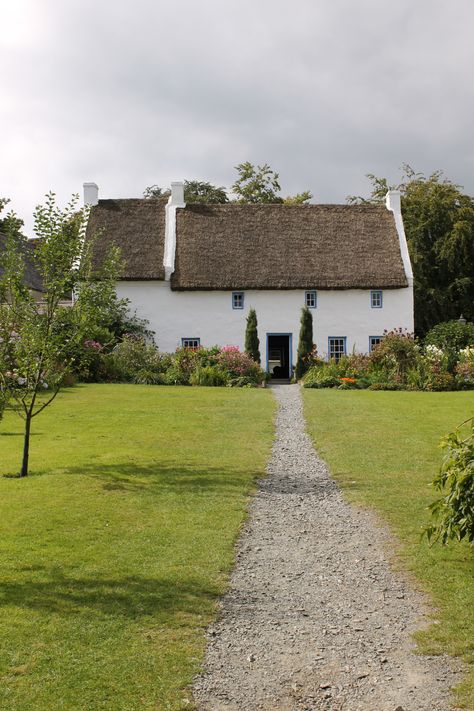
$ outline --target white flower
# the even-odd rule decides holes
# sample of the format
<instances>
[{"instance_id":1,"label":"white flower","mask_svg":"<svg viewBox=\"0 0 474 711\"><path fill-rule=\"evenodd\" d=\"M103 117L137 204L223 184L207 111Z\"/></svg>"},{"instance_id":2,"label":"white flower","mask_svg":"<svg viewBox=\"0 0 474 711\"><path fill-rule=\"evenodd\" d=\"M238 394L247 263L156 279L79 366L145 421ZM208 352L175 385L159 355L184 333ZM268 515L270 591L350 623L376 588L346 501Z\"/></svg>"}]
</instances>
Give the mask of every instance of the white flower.
<instances>
[{"instance_id":1,"label":"white flower","mask_svg":"<svg viewBox=\"0 0 474 711\"><path fill-rule=\"evenodd\" d=\"M439 348L434 345L427 345L425 348L425 352L428 359L435 360L439 360L442 358L444 354L443 350Z\"/></svg>"}]
</instances>

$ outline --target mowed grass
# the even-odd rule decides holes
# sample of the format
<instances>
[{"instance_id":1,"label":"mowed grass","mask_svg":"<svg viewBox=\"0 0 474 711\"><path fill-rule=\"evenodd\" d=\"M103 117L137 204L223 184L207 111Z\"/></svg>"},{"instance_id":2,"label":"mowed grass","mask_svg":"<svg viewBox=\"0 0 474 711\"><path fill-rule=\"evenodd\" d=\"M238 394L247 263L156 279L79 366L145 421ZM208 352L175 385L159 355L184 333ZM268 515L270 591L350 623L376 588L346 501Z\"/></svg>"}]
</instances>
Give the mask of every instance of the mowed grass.
<instances>
[{"instance_id":1,"label":"mowed grass","mask_svg":"<svg viewBox=\"0 0 474 711\"><path fill-rule=\"evenodd\" d=\"M467 708L474 709L474 550L466 544L453 543L446 547L435 545L430 549L425 539L420 542L421 527L431 520L426 508L439 494L429 485L440 467L442 452L438 446L441 438L474 413L474 392L444 393L304 390L305 411L309 430L319 451L343 489L348 499L360 505L374 509L390 525L400 544L393 552L400 565L414 573L422 588L429 593L437 609L436 619L430 628L417 634L419 650L425 653L461 655L471 666L472 672L458 690L460 703Z\"/></svg>"},{"instance_id":2,"label":"mowed grass","mask_svg":"<svg viewBox=\"0 0 474 711\"><path fill-rule=\"evenodd\" d=\"M186 388L121 385L86 385L64 391L54 404L35 420L31 445L31 475L24 480L0 478L0 708L6 711L81 710L93 711L174 710L190 707L186 688L199 668L205 645L203 631L215 615L217 598L225 590L227 574L233 560L233 545L243 519L255 477L264 471L273 438L274 401L268 391L257 389ZM0 475L18 471L21 457L21 421L10 412L0 426Z\"/></svg>"}]
</instances>

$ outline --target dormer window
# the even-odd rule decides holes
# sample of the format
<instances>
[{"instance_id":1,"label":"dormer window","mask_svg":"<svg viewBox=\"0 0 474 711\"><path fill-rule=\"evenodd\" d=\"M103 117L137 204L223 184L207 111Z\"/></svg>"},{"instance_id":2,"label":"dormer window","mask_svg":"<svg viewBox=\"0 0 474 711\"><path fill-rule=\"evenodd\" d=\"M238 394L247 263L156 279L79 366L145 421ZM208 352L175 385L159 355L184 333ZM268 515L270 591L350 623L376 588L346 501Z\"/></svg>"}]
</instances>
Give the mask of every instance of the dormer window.
<instances>
[{"instance_id":1,"label":"dormer window","mask_svg":"<svg viewBox=\"0 0 474 711\"><path fill-rule=\"evenodd\" d=\"M242 291L234 291L236 292L232 292L232 308L235 309L243 309L244 307L244 292Z\"/></svg>"}]
</instances>

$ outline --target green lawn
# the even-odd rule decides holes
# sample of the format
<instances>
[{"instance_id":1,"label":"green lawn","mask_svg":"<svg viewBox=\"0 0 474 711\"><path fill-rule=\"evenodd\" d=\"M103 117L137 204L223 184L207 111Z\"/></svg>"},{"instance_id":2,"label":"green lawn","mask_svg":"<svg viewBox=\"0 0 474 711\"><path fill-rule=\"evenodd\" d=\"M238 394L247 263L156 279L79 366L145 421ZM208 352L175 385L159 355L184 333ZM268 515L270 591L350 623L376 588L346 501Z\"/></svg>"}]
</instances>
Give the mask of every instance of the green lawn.
<instances>
[{"instance_id":1,"label":"green lawn","mask_svg":"<svg viewBox=\"0 0 474 711\"><path fill-rule=\"evenodd\" d=\"M245 514L247 499L256 475L263 473L272 442L274 405L270 392L261 389L171 388L124 385L88 385L66 390L34 423L31 450L31 476L23 480L0 477L0 708L10 711L104 710L125 711L151 709L164 711L188 708L186 686L199 668L204 648L203 630L215 614L217 597L222 594L233 558L233 544ZM0 426L0 474L18 471L21 455L21 421L10 412Z\"/></svg>"},{"instance_id":2,"label":"green lawn","mask_svg":"<svg viewBox=\"0 0 474 711\"><path fill-rule=\"evenodd\" d=\"M474 709L474 550L467 545L454 543L444 548L439 545L429 548L425 540L420 542L421 527L430 520L427 506L438 494L428 485L439 469L442 453L438 446L440 438L474 413L474 392L447 393L304 390L305 411L310 432L318 449L349 500L376 510L391 526L401 544L394 553L397 563L414 573L422 588L428 591L437 609L435 625L417 635L420 652L433 653L446 652L463 657L472 667L473 671L459 689L459 701L466 708Z\"/></svg>"}]
</instances>

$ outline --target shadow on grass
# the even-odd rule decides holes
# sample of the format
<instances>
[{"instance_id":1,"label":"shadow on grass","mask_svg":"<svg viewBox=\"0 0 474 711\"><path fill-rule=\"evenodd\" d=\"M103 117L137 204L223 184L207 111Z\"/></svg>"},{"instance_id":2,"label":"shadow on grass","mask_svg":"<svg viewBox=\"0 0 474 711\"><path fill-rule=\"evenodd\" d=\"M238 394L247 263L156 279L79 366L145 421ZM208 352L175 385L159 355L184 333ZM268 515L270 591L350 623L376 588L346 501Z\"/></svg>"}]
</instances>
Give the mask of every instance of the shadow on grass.
<instances>
[{"instance_id":1,"label":"shadow on grass","mask_svg":"<svg viewBox=\"0 0 474 711\"><path fill-rule=\"evenodd\" d=\"M237 468L221 467L208 467L200 465L188 465L184 464L179 466L158 462L145 465L140 465L126 462L118 464L93 464L65 468L60 472L76 476L85 476L101 482L104 491L143 492L149 491L155 493L160 490L187 490L191 493L210 491L228 491L235 490L244 491L246 484L260 476L262 472L256 471L242 471ZM54 470L50 472L30 472L30 476L53 476L59 472Z\"/></svg>"},{"instance_id":2,"label":"shadow on grass","mask_svg":"<svg viewBox=\"0 0 474 711\"><path fill-rule=\"evenodd\" d=\"M81 613L88 611L108 616L138 619L145 617L160 617L164 615L172 624L173 618L182 625L186 615L200 614L205 610L209 610L220 593L217 587L187 575L185 579L161 578L149 578L137 575L83 577L65 573L62 568L39 568L35 566L35 573L44 579L38 580L0 581L0 606L14 606L54 614L67 615Z\"/></svg>"}]
</instances>

